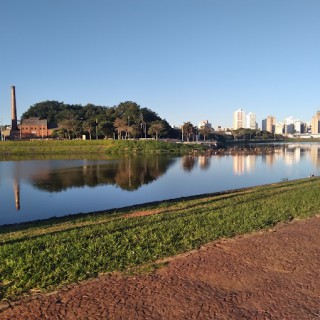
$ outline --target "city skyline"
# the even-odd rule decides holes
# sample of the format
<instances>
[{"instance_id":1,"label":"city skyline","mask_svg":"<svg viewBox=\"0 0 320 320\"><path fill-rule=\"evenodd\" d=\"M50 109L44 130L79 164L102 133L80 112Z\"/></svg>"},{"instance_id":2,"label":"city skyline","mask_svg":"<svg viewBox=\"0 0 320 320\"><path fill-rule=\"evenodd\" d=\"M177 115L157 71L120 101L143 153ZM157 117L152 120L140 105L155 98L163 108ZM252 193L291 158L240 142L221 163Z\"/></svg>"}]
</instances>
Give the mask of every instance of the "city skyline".
<instances>
[{"instance_id":1,"label":"city skyline","mask_svg":"<svg viewBox=\"0 0 320 320\"><path fill-rule=\"evenodd\" d=\"M292 119L309 125L311 124L315 115L312 116L311 120L303 120L296 118L293 116L286 117L283 119L277 119L277 117L273 115L269 115L265 118L261 120L261 125L256 121L257 117L256 113L250 111L248 112L241 108L233 112L233 125L230 127L226 127L218 126L224 129L237 129L242 128L259 129L263 131L264 124L262 123L272 116L276 124L285 124L288 119ZM0 121L0 125L4 126L5 124L10 126L13 122L16 126L18 120L17 116L16 103L15 90L15 86L11 86L11 104L10 108L11 112L11 120L7 123ZM206 122L210 128L216 129L219 127L213 127L211 122L207 119L199 121L198 127L202 126L199 124ZM240 125L235 123L236 113L242 113ZM13 114L12 107L13 103L15 106L15 111ZM318 109L315 114L318 115L320 111ZM193 121L189 121L194 125L197 126ZM186 122L185 120L181 125ZM255 127L253 126L255 122ZM271 131L272 130L266 130Z\"/></svg>"},{"instance_id":2,"label":"city skyline","mask_svg":"<svg viewBox=\"0 0 320 320\"><path fill-rule=\"evenodd\" d=\"M279 120L291 116L308 122L320 107L318 75L320 71L318 60L320 49L318 38L320 27L318 16L320 1L291 0L260 2L252 0L202 1L184 0L153 2L143 0L91 1L77 0L46 2L39 0L13 2L5 0L0 3L0 39L2 46L0 65L0 123L10 124L10 86L16 86L18 118L31 106L41 101L54 100L70 104L114 106L124 101L133 101L156 112L172 126L178 126L190 120L194 125L207 118L213 127L232 127L232 115L235 109L241 108L256 113L259 128L262 120L272 113Z\"/></svg>"}]
</instances>

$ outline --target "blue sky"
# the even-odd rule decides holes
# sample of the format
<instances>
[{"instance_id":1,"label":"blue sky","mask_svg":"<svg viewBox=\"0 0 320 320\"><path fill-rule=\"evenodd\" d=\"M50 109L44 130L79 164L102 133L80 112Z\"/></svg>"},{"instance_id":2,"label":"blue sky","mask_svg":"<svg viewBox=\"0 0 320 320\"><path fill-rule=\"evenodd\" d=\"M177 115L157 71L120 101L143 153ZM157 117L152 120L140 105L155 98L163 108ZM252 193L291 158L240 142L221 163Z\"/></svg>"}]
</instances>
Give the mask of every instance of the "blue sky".
<instances>
[{"instance_id":1,"label":"blue sky","mask_svg":"<svg viewBox=\"0 0 320 320\"><path fill-rule=\"evenodd\" d=\"M10 123L10 86L16 85L18 117L32 105L45 100L53 100L73 104L91 104L112 106L124 101L135 101L142 107L149 107L172 125L179 125L188 120L197 125L200 120L208 120L215 126L232 127L232 113L239 108L256 113L259 127L263 118L270 114L275 116L279 122L290 115L308 122L320 107L320 0L85 0L0 0L0 123Z\"/></svg>"}]
</instances>

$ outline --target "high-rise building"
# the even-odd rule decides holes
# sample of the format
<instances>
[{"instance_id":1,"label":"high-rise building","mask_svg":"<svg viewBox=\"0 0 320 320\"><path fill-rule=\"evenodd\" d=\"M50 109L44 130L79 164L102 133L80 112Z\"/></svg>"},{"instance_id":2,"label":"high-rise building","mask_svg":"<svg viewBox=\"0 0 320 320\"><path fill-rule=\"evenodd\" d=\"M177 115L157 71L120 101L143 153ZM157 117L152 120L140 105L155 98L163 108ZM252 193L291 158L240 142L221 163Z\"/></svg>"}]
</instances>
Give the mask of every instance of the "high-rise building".
<instances>
[{"instance_id":1,"label":"high-rise building","mask_svg":"<svg viewBox=\"0 0 320 320\"><path fill-rule=\"evenodd\" d=\"M245 111L242 109L238 109L238 110L234 112L233 119L233 129L235 130L241 128L245 128Z\"/></svg>"},{"instance_id":2,"label":"high-rise building","mask_svg":"<svg viewBox=\"0 0 320 320\"><path fill-rule=\"evenodd\" d=\"M302 134L300 133L305 133L305 123L303 123L303 122L299 120L295 120L294 125L294 132L297 133Z\"/></svg>"},{"instance_id":3,"label":"high-rise building","mask_svg":"<svg viewBox=\"0 0 320 320\"><path fill-rule=\"evenodd\" d=\"M267 128L266 130L267 126L267 119L263 119L262 122L262 131L267 131Z\"/></svg>"},{"instance_id":4,"label":"high-rise building","mask_svg":"<svg viewBox=\"0 0 320 320\"><path fill-rule=\"evenodd\" d=\"M316 115L312 117L311 122L311 132L312 134L316 134L320 133L320 111L317 111Z\"/></svg>"},{"instance_id":5,"label":"high-rise building","mask_svg":"<svg viewBox=\"0 0 320 320\"><path fill-rule=\"evenodd\" d=\"M249 112L246 116L246 126L244 127L254 130L257 128L256 119L256 114L251 112Z\"/></svg>"},{"instance_id":6,"label":"high-rise building","mask_svg":"<svg viewBox=\"0 0 320 320\"><path fill-rule=\"evenodd\" d=\"M275 132L273 133L278 134L283 134L284 132L284 123L280 122L277 122L275 126Z\"/></svg>"},{"instance_id":7,"label":"high-rise building","mask_svg":"<svg viewBox=\"0 0 320 320\"><path fill-rule=\"evenodd\" d=\"M284 119L284 133L287 134L293 134L294 132L294 124L296 120L297 119L293 119L295 118L291 116L289 117Z\"/></svg>"},{"instance_id":8,"label":"high-rise building","mask_svg":"<svg viewBox=\"0 0 320 320\"><path fill-rule=\"evenodd\" d=\"M266 131L271 132L269 133L274 133L275 131L276 122L276 118L274 116L270 115L269 115L266 120Z\"/></svg>"}]
</instances>

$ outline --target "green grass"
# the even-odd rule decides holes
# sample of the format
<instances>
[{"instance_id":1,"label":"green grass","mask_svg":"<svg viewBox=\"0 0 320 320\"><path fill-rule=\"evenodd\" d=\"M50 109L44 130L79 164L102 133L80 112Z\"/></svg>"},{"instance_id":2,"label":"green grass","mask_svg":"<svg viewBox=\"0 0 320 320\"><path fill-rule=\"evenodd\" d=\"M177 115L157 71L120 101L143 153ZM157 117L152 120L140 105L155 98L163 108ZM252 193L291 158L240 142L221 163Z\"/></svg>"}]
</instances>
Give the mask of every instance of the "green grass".
<instances>
[{"instance_id":1,"label":"green grass","mask_svg":"<svg viewBox=\"0 0 320 320\"><path fill-rule=\"evenodd\" d=\"M64 140L60 141L56 140L49 140L23 141L8 141L0 142L0 152L1 158L8 156L12 156L54 154L66 155L71 154L88 154L92 153L99 154L126 154L139 153L143 154L148 153L169 153L167 152L184 153L196 149L202 150L203 146L192 144L183 144L152 140L94 140L90 141L74 140Z\"/></svg>"},{"instance_id":2,"label":"green grass","mask_svg":"<svg viewBox=\"0 0 320 320\"><path fill-rule=\"evenodd\" d=\"M320 178L312 178L269 185L223 193L163 202L95 214L72 216L25 224L0 227L0 234L0 299L15 298L34 290L51 290L64 285L96 276L100 273L126 270L154 263L159 259L191 250L211 241L224 237L230 237L272 227L282 221L289 221L295 218L306 218L319 214L319 196ZM154 212L154 215L126 218L126 214L140 210Z\"/></svg>"}]
</instances>

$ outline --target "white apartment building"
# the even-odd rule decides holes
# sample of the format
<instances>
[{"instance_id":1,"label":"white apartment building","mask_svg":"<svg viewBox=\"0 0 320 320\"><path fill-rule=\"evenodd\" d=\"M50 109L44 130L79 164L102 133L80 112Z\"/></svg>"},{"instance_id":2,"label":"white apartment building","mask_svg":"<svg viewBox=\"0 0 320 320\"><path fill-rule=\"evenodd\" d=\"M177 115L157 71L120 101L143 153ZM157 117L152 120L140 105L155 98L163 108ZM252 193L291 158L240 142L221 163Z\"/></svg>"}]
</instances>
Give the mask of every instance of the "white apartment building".
<instances>
[{"instance_id":1,"label":"white apartment building","mask_svg":"<svg viewBox=\"0 0 320 320\"><path fill-rule=\"evenodd\" d=\"M292 116L285 119L284 122L285 127L284 128L284 133L287 134L301 133L305 133L306 129L306 124L298 119L293 118Z\"/></svg>"},{"instance_id":2,"label":"white apartment building","mask_svg":"<svg viewBox=\"0 0 320 320\"><path fill-rule=\"evenodd\" d=\"M245 119L245 111L242 109L238 109L238 110L234 112L233 119L233 129L236 130L240 128L245 128L246 124Z\"/></svg>"},{"instance_id":3,"label":"white apartment building","mask_svg":"<svg viewBox=\"0 0 320 320\"><path fill-rule=\"evenodd\" d=\"M246 124L245 128L248 128L254 130L257 128L256 118L256 114L251 112L249 112L246 116Z\"/></svg>"},{"instance_id":4,"label":"white apartment building","mask_svg":"<svg viewBox=\"0 0 320 320\"><path fill-rule=\"evenodd\" d=\"M275 126L275 132L273 133L278 134L283 134L284 132L284 126L285 126L283 122L277 122Z\"/></svg>"}]
</instances>

